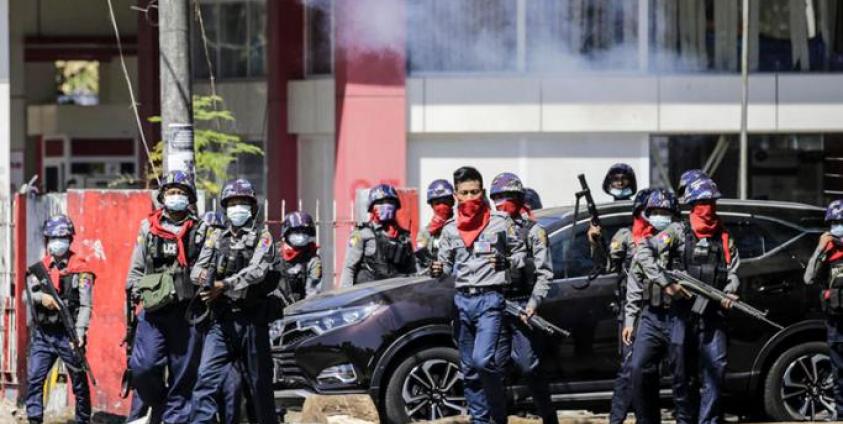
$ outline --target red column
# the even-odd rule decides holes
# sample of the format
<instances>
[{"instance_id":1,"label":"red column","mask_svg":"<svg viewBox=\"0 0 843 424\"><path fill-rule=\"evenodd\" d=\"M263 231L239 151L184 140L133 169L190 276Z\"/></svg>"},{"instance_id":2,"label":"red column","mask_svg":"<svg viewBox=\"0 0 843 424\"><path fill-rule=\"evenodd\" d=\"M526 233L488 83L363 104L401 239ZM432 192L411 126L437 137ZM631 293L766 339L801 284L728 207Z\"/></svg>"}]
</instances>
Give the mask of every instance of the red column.
<instances>
[{"instance_id":1,"label":"red column","mask_svg":"<svg viewBox=\"0 0 843 424\"><path fill-rule=\"evenodd\" d=\"M281 212L281 199L286 200L287 205L297 205L297 137L289 132L287 119L288 81L303 78L303 30L304 14L301 0L278 0L267 2L267 35L268 39L267 52L267 78L268 136L266 144L267 173L266 188L270 206L269 213L270 219L279 219Z\"/></svg>"},{"instance_id":2,"label":"red column","mask_svg":"<svg viewBox=\"0 0 843 424\"><path fill-rule=\"evenodd\" d=\"M403 1L389 0L368 0L360 2L343 1L335 3L335 72L336 106L335 118L336 154L334 185L334 195L337 205L337 238L334 243L338 269L344 258L346 242L352 224L351 204L356 189L382 183L403 186L406 176L406 65L405 26L393 24L404 22L405 6ZM391 19L391 25L371 19ZM379 11L376 15L368 16L366 9Z\"/></svg>"},{"instance_id":3,"label":"red column","mask_svg":"<svg viewBox=\"0 0 843 424\"><path fill-rule=\"evenodd\" d=\"M158 38L158 28L151 23L157 23L157 7L153 7L147 13L138 13L137 46L138 90L137 94L138 108L144 135L151 151L161 138L160 124L149 122L148 118L154 116L160 116L160 68ZM138 134L138 141L136 147L138 154L138 159L137 163L138 169L137 175L141 178L145 178L147 163L146 153ZM148 7L151 3L155 6L152 0L138 0L138 7Z\"/></svg>"}]
</instances>

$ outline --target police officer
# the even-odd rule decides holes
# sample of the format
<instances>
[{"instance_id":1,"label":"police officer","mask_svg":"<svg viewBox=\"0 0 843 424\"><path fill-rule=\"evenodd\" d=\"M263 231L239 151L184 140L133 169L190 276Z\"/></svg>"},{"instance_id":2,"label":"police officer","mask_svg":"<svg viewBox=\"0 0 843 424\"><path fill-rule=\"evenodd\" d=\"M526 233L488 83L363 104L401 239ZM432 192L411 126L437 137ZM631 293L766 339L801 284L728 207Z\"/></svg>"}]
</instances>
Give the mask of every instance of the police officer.
<instances>
[{"instance_id":1,"label":"police officer","mask_svg":"<svg viewBox=\"0 0 843 424\"><path fill-rule=\"evenodd\" d=\"M634 248L634 258L630 266L622 338L625 345L633 343L627 369L632 386L631 393L637 421L641 423L660 423L659 395L658 366L667 355L673 364L673 355L678 352L673 350L670 340L672 318L671 311L672 297L664 291L662 285L646 275L638 262L643 250L649 251L661 267L671 267L671 258L666 250L652 252L652 233L665 230L679 216L679 207L676 199L669 191L658 189L652 191L647 198L644 210L644 217L649 225L644 225L641 221L637 221L639 226L644 227ZM633 334L636 316L638 320L637 329L633 340Z\"/></svg>"},{"instance_id":2,"label":"police officer","mask_svg":"<svg viewBox=\"0 0 843 424\"><path fill-rule=\"evenodd\" d=\"M294 212L285 216L282 228L283 241L279 242L280 259L277 263L277 268L280 273L281 283L281 289L290 301L295 302L316 295L321 291L322 277L322 263L315 240L316 230L312 217L307 212Z\"/></svg>"},{"instance_id":3,"label":"police officer","mask_svg":"<svg viewBox=\"0 0 843 424\"><path fill-rule=\"evenodd\" d=\"M359 226L352 233L350 237L340 283L340 287L348 287L356 284L416 273L415 258L409 231L400 227L397 221L397 212L401 205L397 192L393 186L380 184L370 188L367 208L370 214L370 221Z\"/></svg>"},{"instance_id":4,"label":"police officer","mask_svg":"<svg viewBox=\"0 0 843 424\"><path fill-rule=\"evenodd\" d=\"M199 294L213 308L212 319L202 350L198 377L191 401L190 423L213 423L218 407L215 395L237 360L243 364L246 383L257 421L261 423L276 423L271 379L273 374L268 327L269 313L268 295L275 289L274 282L265 278L275 260L272 236L266 228L257 223L257 198L251 183L244 179L238 179L226 184L221 192L220 203L226 210L227 225L225 229L217 229L206 241L191 275L194 284L204 286L210 284L211 288ZM206 281L214 275L214 282Z\"/></svg>"},{"instance_id":5,"label":"police officer","mask_svg":"<svg viewBox=\"0 0 843 424\"><path fill-rule=\"evenodd\" d=\"M640 249L636 255L647 277L663 287L668 294L678 293L685 297L678 284L672 282L663 274L663 269L649 252L664 252L687 273L710 285L727 293L728 297L720 305L712 304L703 296L697 296L691 301L682 299L675 301L671 345L684 349L684 354L677 354L674 358L674 398L677 408L677 422L688 422L698 417L700 423L716 423L722 421L721 390L727 363L726 343L727 339L724 309L730 309L737 298L740 282L737 276L740 260L733 238L729 235L716 211L716 201L721 195L715 183L707 178L701 177L687 185L684 200L690 207L689 222L672 225L653 239L653 250ZM699 375L702 393L692 393L691 381Z\"/></svg>"},{"instance_id":6,"label":"police officer","mask_svg":"<svg viewBox=\"0 0 843 424\"><path fill-rule=\"evenodd\" d=\"M71 347L71 337L66 331L58 312L58 301L41 289L38 281L31 277L28 282L32 299L26 299L34 304L34 312L28 360L26 406L27 417L30 423L43 423L43 405L44 383L49 372L57 358L61 358L68 368L76 401L75 419L77 423L89 423L91 416L91 401L87 376L82 365L75 356ZM84 348L92 307L92 289L95 277L85 260L70 250L75 230L71 220L63 215L57 215L46 221L43 231L47 252L42 261L50 273L51 281L57 288L57 292L75 320L75 332L80 344L79 348Z\"/></svg>"},{"instance_id":7,"label":"police officer","mask_svg":"<svg viewBox=\"0 0 843 424\"><path fill-rule=\"evenodd\" d=\"M501 173L493 179L490 192L490 196L497 210L508 215L515 225L519 241L526 247L525 267L511 270L511 283L506 291L506 298L517 303L526 310L526 315L521 318L525 321L534 314L549 291L549 283L554 278L547 235L544 229L537 224L525 202L525 190L519 178L511 173ZM541 371L540 354L542 350L540 336L515 317L507 316L506 321L512 336L512 361L525 380L533 398L538 413L544 423L558 423L556 411L551 402L548 384Z\"/></svg>"},{"instance_id":8,"label":"police officer","mask_svg":"<svg viewBox=\"0 0 843 424\"><path fill-rule=\"evenodd\" d=\"M436 260L438 254L439 240L441 235L441 231L444 226L453 216L453 208L455 203L453 186L446 180L440 179L432 182L427 189L427 202L430 206L433 212L433 216L427 226L423 230L418 233L416 241L417 248L416 253L419 269L424 270L428 269L432 261Z\"/></svg>"},{"instance_id":9,"label":"police officer","mask_svg":"<svg viewBox=\"0 0 843 424\"><path fill-rule=\"evenodd\" d=\"M818 282L824 285L821 294L821 305L826 317L827 338L833 369L835 405L836 409L836 420L843 416L843 289L843 243L843 200L836 200L830 203L826 211L825 220L831 229L821 235L817 247L808 264L804 277L805 284L811 284Z\"/></svg>"},{"instance_id":10,"label":"police officer","mask_svg":"<svg viewBox=\"0 0 843 424\"><path fill-rule=\"evenodd\" d=\"M629 282L634 276L629 270L637 244L643 242L645 238L651 236L655 229L643 215L649 196L653 190L649 189L643 189L637 193L634 199L632 212L633 222L631 227L619 229L612 238L609 248L609 254L606 265L606 272L619 274L618 289L618 313L621 336L620 350L621 356L621 364L615 382L609 420L613 424L618 424L624 422L632 406L632 390L630 362L632 354L632 341L633 329L640 311L637 305L628 305L626 298L628 289L637 290L640 285L637 281Z\"/></svg>"},{"instance_id":11,"label":"police officer","mask_svg":"<svg viewBox=\"0 0 843 424\"><path fill-rule=\"evenodd\" d=\"M684 172L680 177L678 186L676 194L679 198L684 198L686 189L691 183L700 179L711 179L705 172L699 169L692 169Z\"/></svg>"},{"instance_id":12,"label":"police officer","mask_svg":"<svg viewBox=\"0 0 843 424\"><path fill-rule=\"evenodd\" d=\"M604 179L602 187L605 193L613 197L615 201L624 200L628 200L632 198L637 191L637 185L635 173L631 166L625 163L616 163L610 167Z\"/></svg>"},{"instance_id":13,"label":"police officer","mask_svg":"<svg viewBox=\"0 0 843 424\"><path fill-rule=\"evenodd\" d=\"M189 401L195 381L202 335L185 318L194 291L189 274L203 244L206 232L205 226L191 211L190 205L197 201L191 176L181 171L171 171L165 176L158 193L158 200L163 206L142 221L127 278L127 289L135 303L141 303L143 311L139 314L130 366L132 373L132 385L141 401L151 408L151 422L188 423ZM165 385L165 368L167 380Z\"/></svg>"},{"instance_id":14,"label":"police officer","mask_svg":"<svg viewBox=\"0 0 843 424\"><path fill-rule=\"evenodd\" d=\"M518 239L514 223L506 214L492 211L485 197L482 176L474 167L461 167L454 172L454 183L457 201L457 216L446 224L442 231L438 259L431 264L431 276L453 275L456 292L454 298L455 308L458 314L456 329L468 411L474 423L507 423L504 371L510 355L510 336L505 320L505 300L504 293L509 282L510 260L517 269L524 265L525 249Z\"/></svg>"}]
</instances>

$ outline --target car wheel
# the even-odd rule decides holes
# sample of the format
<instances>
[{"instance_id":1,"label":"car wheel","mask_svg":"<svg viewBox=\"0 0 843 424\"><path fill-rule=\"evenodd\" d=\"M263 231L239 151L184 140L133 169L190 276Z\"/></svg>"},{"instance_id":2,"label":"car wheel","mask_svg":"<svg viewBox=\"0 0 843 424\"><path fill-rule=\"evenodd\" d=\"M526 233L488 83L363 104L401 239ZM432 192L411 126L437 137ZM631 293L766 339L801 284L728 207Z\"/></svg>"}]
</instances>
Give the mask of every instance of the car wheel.
<instances>
[{"instance_id":1,"label":"car wheel","mask_svg":"<svg viewBox=\"0 0 843 424\"><path fill-rule=\"evenodd\" d=\"M833 371L827 344L823 342L810 342L793 347L780 355L771 368L765 380L764 403L766 413L774 420L783 421L829 420L834 417L835 407L833 389Z\"/></svg>"},{"instance_id":2,"label":"car wheel","mask_svg":"<svg viewBox=\"0 0 843 424\"><path fill-rule=\"evenodd\" d=\"M462 374L459 368L459 354L454 348L439 347L420 350L404 359L389 377L385 397L385 412L389 423L404 423L414 421L434 420L439 418L467 413L462 381Z\"/></svg>"}]
</instances>

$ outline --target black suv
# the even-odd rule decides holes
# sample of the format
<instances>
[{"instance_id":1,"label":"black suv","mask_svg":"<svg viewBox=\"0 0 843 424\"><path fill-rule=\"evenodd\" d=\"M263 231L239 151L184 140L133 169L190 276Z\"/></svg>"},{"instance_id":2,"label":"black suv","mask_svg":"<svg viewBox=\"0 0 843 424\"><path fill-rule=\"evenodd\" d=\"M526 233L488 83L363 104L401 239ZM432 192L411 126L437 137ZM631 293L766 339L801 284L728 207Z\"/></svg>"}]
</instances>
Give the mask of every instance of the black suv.
<instances>
[{"instance_id":1,"label":"black suv","mask_svg":"<svg viewBox=\"0 0 843 424\"><path fill-rule=\"evenodd\" d=\"M465 411L456 350L451 331L453 283L448 279L438 280L427 277L409 277L386 280L323 294L288 307L285 318L272 325L277 400L283 403L304 392L327 394L368 393L374 399L384 422L406 422L457 414ZM803 271L822 230L823 209L814 206L777 202L721 200L717 210L737 242L742 261L739 272L742 282L740 298L762 310L768 310L770 318L786 327L783 332L736 312L731 312L726 389L728 404L736 412L763 415L779 420L824 419L833 411L832 377L825 339L825 325L819 310L819 287L802 284ZM561 408L607 410L619 361L616 293L618 274L603 274L590 282L587 276L593 267L585 235L588 216L581 212L574 223L573 209L569 207L541 210L536 216L550 236L555 277L550 293L538 313L573 334L571 338L548 340L543 357L555 403ZM598 206L607 235L631 223L631 202L617 202ZM529 407L528 391L513 375L509 389L512 408ZM669 380L665 377L662 396L670 398Z\"/></svg>"}]
</instances>

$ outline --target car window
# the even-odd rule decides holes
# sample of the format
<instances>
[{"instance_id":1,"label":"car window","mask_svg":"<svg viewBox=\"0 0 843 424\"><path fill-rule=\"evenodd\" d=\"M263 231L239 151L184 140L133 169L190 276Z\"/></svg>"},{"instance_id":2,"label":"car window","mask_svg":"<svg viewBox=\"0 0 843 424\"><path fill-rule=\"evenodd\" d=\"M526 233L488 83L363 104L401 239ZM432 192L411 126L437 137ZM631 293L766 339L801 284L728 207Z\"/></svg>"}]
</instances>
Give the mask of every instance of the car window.
<instances>
[{"instance_id":1,"label":"car window","mask_svg":"<svg viewBox=\"0 0 843 424\"><path fill-rule=\"evenodd\" d=\"M765 241L760 228L755 222L749 219L731 220L726 218L725 222L727 230L734 240L739 254L742 259L747 259L762 256L765 251Z\"/></svg>"},{"instance_id":2,"label":"car window","mask_svg":"<svg viewBox=\"0 0 843 424\"><path fill-rule=\"evenodd\" d=\"M765 253L770 251L786 243L801 234L801 231L787 225L766 219L760 218L756 220L757 225L761 228L763 236L765 240Z\"/></svg>"},{"instance_id":3,"label":"car window","mask_svg":"<svg viewBox=\"0 0 843 424\"><path fill-rule=\"evenodd\" d=\"M588 275L592 269L593 263L589 244L586 238L587 224L578 224L576 231L576 237L572 240L570 227L551 236L551 253L555 279L580 277ZM604 227L604 238L608 246L609 241L616 231L629 225L619 222L605 222Z\"/></svg>"}]
</instances>

